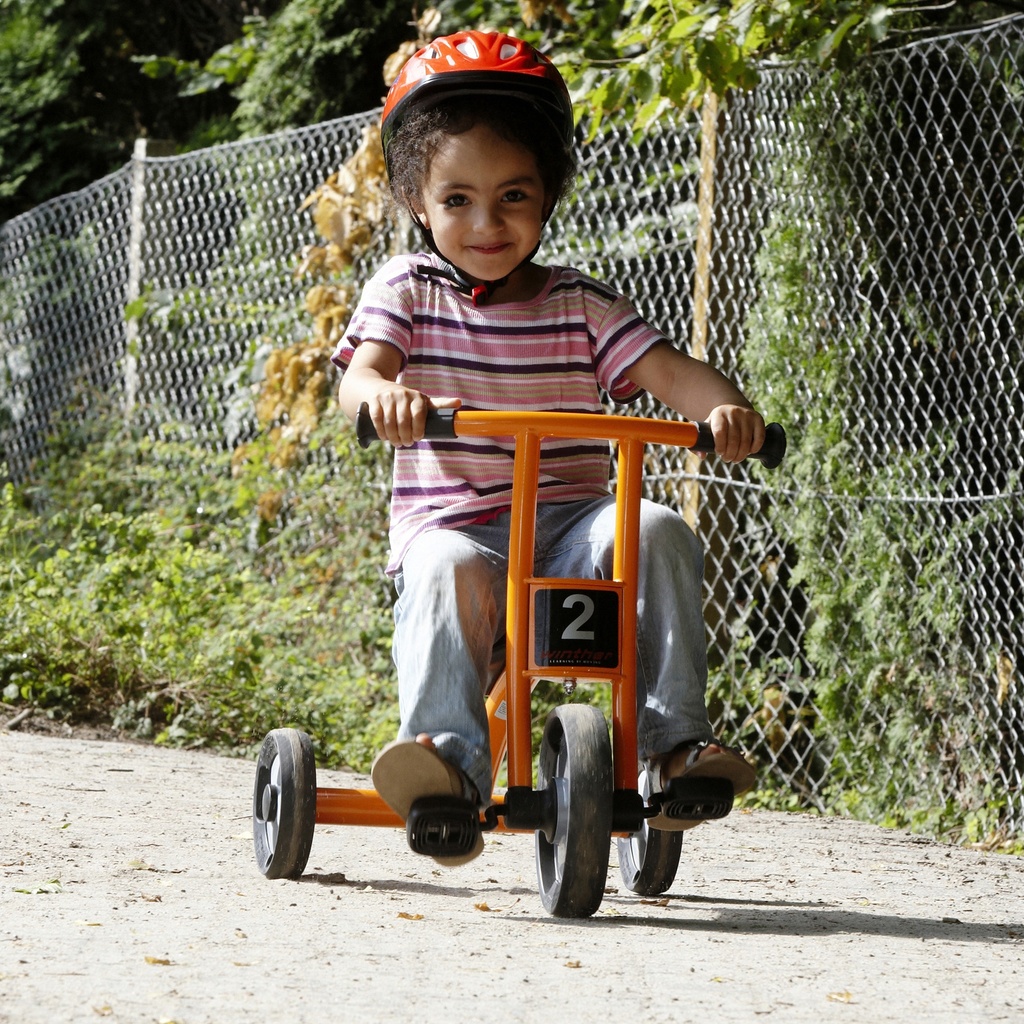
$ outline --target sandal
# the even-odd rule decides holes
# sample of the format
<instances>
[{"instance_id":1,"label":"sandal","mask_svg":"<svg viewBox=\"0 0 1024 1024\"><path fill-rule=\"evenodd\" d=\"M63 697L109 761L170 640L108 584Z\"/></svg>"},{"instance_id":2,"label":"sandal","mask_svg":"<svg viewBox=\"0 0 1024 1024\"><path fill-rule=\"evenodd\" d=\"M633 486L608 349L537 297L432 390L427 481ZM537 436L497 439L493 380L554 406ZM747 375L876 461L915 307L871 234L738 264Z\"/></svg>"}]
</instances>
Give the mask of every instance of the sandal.
<instances>
[{"instance_id":1,"label":"sandal","mask_svg":"<svg viewBox=\"0 0 1024 1024\"><path fill-rule=\"evenodd\" d=\"M371 776L375 789L381 797L404 821L408 819L413 804L423 797L453 797L467 800L475 806L480 803L476 790L461 770L445 761L432 748L412 740L396 740L384 747L375 759L371 768ZM483 836L477 831L476 839L469 852L455 856L434 856L434 860L443 866L452 867L466 863L476 858L483 850Z\"/></svg>"},{"instance_id":2,"label":"sandal","mask_svg":"<svg viewBox=\"0 0 1024 1024\"><path fill-rule=\"evenodd\" d=\"M664 755L652 758L648 770L650 793L658 797L657 804L660 808L661 799L674 781L702 779L729 782L734 797L748 791L756 782L756 772L739 751L714 741L701 741L690 746L682 771L668 779L662 777L663 767L672 756L688 746L683 744ZM731 800L723 807L721 800L706 800L708 813L693 817L670 816L663 810L646 820L649 827L669 831L687 830L713 818L724 817L731 809ZM701 757L702 752L713 744L722 748L721 752Z\"/></svg>"}]
</instances>

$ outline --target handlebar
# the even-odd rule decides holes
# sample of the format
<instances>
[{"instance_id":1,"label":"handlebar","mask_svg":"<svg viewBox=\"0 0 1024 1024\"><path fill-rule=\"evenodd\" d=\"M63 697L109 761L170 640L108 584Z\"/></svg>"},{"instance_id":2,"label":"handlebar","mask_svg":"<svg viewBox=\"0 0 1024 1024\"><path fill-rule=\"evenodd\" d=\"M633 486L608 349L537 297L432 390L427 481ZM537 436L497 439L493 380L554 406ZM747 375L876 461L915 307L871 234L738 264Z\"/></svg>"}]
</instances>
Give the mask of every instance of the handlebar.
<instances>
[{"instance_id":1,"label":"handlebar","mask_svg":"<svg viewBox=\"0 0 1024 1024\"><path fill-rule=\"evenodd\" d=\"M713 453L715 449L713 435L709 424L702 422L661 420L596 414L482 411L444 409L428 411L424 436L432 438L454 438L458 436L499 436L525 430L547 437L581 437L613 441L630 436L648 442L681 446L700 453ZM786 433L780 422L766 425L765 441L761 449L748 457L773 470L781 463L786 451ZM359 445L364 449L379 439L369 414L368 404L363 403L356 414L356 430Z\"/></svg>"}]
</instances>

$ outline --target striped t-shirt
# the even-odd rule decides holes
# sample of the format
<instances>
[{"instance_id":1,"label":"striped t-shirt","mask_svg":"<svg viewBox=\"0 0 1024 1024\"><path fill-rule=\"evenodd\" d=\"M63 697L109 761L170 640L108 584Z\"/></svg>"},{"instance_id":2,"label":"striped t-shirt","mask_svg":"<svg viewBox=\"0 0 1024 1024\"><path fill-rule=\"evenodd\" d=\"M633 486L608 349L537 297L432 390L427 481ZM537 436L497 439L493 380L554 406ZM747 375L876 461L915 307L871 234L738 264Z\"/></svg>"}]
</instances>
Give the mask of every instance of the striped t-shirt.
<instances>
[{"instance_id":1,"label":"striped t-shirt","mask_svg":"<svg viewBox=\"0 0 1024 1024\"><path fill-rule=\"evenodd\" d=\"M571 268L553 267L542 291L530 301L478 307L447 283L418 272L417 267L440 264L434 256L418 254L393 258L367 283L345 335L331 359L344 369L360 341L372 340L393 345L402 353L401 384L433 397L460 397L463 407L471 410L603 412L601 390L618 402L632 402L643 393L628 378L628 369L665 337L643 320L629 301L609 287ZM409 447L396 449L390 525L391 557L387 572L397 573L410 542L427 530L465 526L511 505L513 438L424 439ZM548 439L542 444L539 501L569 502L608 494L609 450L606 442Z\"/></svg>"}]
</instances>

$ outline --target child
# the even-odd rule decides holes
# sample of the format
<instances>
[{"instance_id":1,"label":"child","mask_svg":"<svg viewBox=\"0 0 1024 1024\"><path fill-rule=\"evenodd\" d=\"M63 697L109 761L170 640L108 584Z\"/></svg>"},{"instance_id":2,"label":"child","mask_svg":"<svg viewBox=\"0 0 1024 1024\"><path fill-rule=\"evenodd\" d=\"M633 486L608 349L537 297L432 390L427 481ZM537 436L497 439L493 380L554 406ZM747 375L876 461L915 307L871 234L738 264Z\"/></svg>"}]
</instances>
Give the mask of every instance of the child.
<instances>
[{"instance_id":1,"label":"child","mask_svg":"<svg viewBox=\"0 0 1024 1024\"><path fill-rule=\"evenodd\" d=\"M366 402L378 435L396 445L389 567L398 591L393 652L398 673L400 733L376 758L372 773L377 792L404 820L414 800L427 795L463 796L484 807L490 800L492 783L484 696L503 642L512 467L511 439L423 439L426 410L445 408L602 412L601 390L619 402L633 402L645 390L688 418L709 420L719 457L738 462L763 445L765 423L739 390L718 371L681 353L614 290L572 269L534 263L543 227L575 176L572 108L565 85L553 64L522 41L500 34L463 32L436 40L410 59L389 92L382 118L382 139L394 198L409 210L430 252L392 258L368 284L333 361L345 369L338 400L350 417ZM754 771L740 755L715 741L705 706L706 656L701 604L702 549L678 514L646 500L642 509L638 616L638 751L653 772L655 791L682 774L728 779L738 794L753 785ZM538 577L610 576L615 517L607 443L550 440L543 444L535 558ZM692 825L660 814L647 822L654 828L679 829Z\"/></svg>"}]
</instances>

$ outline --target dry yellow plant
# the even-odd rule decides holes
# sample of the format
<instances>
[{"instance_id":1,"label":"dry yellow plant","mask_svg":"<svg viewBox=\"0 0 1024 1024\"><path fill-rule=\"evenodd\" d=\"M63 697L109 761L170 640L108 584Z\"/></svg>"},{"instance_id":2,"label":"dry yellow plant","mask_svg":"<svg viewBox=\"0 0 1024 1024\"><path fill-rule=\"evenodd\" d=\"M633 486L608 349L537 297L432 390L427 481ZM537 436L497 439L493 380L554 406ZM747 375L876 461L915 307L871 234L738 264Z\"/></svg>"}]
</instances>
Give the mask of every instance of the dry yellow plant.
<instances>
[{"instance_id":1,"label":"dry yellow plant","mask_svg":"<svg viewBox=\"0 0 1024 1024\"><path fill-rule=\"evenodd\" d=\"M564 24L570 24L574 21L564 1L565 0L519 0L519 5L522 18L527 27L533 27L540 19L546 11L551 10Z\"/></svg>"},{"instance_id":2,"label":"dry yellow plant","mask_svg":"<svg viewBox=\"0 0 1024 1024\"><path fill-rule=\"evenodd\" d=\"M304 341L270 351L256 402L256 417L270 444L272 465L283 468L293 464L330 402L330 357L342 337L352 311L356 287L350 276L353 265L374 243L388 223L389 190L378 125L365 127L357 151L302 202L300 210L312 210L312 219L320 240L303 248L294 276L314 279L305 296L305 308L313 321L312 335ZM411 55L436 34L442 16L436 9L428 8L416 22L417 40L403 44L385 63L384 82L389 85ZM260 504L260 516L272 520L280 506L280 494L267 492ZM247 444L235 451L236 468L250 456Z\"/></svg>"}]
</instances>

